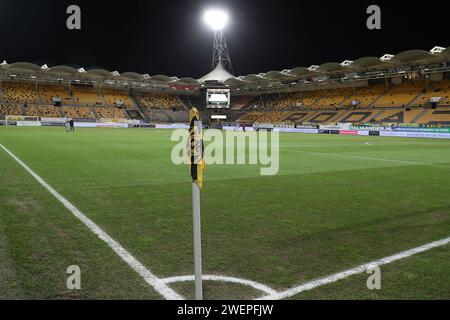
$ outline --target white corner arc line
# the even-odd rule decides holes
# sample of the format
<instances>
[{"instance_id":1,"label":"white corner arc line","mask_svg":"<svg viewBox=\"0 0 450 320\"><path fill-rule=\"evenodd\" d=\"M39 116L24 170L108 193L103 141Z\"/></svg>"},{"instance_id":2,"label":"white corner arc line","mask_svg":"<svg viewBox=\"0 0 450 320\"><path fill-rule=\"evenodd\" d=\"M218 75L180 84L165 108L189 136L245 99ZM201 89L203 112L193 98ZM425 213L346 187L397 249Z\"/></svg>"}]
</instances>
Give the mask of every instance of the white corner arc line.
<instances>
[{"instance_id":1,"label":"white corner arc line","mask_svg":"<svg viewBox=\"0 0 450 320\"><path fill-rule=\"evenodd\" d=\"M311 281L290 289L260 298L257 300L277 300L291 297L300 293L306 291L349 277L353 275L360 274L375 266L381 266L403 259L410 257L416 254L424 252L450 243L450 237L444 239L429 243L422 246L407 250L394 255L377 260L337 273Z\"/></svg>"},{"instance_id":2,"label":"white corner arc line","mask_svg":"<svg viewBox=\"0 0 450 320\"><path fill-rule=\"evenodd\" d=\"M225 282L239 284L248 286L252 287L257 290L265 293L269 295L276 295L278 292L271 288L263 284L254 281L233 277L224 276L216 275L203 275L202 280L208 281L212 281ZM190 281L195 281L195 275L187 275L185 276L177 276L161 279L164 283L168 284L172 283Z\"/></svg>"},{"instance_id":3,"label":"white corner arc line","mask_svg":"<svg viewBox=\"0 0 450 320\"><path fill-rule=\"evenodd\" d=\"M125 262L135 271L151 286L166 299L173 300L181 300L184 298L178 294L166 285L161 279L157 277L124 248L116 241L112 238L97 225L72 204L49 185L38 175L22 161L4 146L0 143L0 147L20 165L32 176L75 216L77 218L102 240Z\"/></svg>"}]
</instances>

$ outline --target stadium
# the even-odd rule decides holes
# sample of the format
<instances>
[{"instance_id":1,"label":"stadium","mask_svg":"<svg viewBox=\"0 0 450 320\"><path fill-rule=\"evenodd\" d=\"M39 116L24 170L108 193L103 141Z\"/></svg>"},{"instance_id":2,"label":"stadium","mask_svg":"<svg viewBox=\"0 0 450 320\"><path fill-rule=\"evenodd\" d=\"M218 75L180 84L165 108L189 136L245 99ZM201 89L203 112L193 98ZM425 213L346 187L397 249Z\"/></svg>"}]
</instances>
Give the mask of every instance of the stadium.
<instances>
[{"instance_id":1,"label":"stadium","mask_svg":"<svg viewBox=\"0 0 450 320\"><path fill-rule=\"evenodd\" d=\"M0 299L197 299L201 297L208 300L371 299L450 299L450 49L445 42L430 48L413 48L405 51L360 57L338 62L318 60L316 64L235 76L222 27L211 25L214 30L214 50L210 72L200 77L190 77L143 74L137 71L123 72L85 65L56 65L4 60L0 69ZM196 219L193 178L187 165L175 165L171 159L173 131L192 129L192 108L197 108L204 135L215 130L232 133L243 139L251 133L280 137L278 146L279 170L275 175L260 175L260 165L206 164L201 189L201 225ZM245 145L244 154L253 150ZM71 276L80 272L81 280Z\"/></svg>"},{"instance_id":2,"label":"stadium","mask_svg":"<svg viewBox=\"0 0 450 320\"><path fill-rule=\"evenodd\" d=\"M375 133L399 126L412 129L403 131L445 132L450 123L450 74L447 65L450 58L450 48L436 47L429 51L409 50L393 55L387 54L380 58L365 57L352 61L347 60L341 63L325 63L319 66L302 67L236 77L231 76L220 63L210 74L200 79L170 77L162 75L149 76L130 72L122 74L101 69L78 69L68 66L41 66L23 62L8 64L5 60L1 65L2 87L2 102L0 112L4 124L33 125L56 125L66 118L74 118L78 125L104 126L121 126L188 123L187 111L192 106L198 106L207 124L225 126L239 123L244 126L258 125L269 128L306 128L310 129L344 123ZM232 95L230 110L208 110L203 87L228 88ZM357 134L356 130L349 130L349 134ZM384 130L368 130L372 128L384 128ZM413 130L420 127L430 130ZM344 129L336 126L335 130Z\"/></svg>"}]
</instances>

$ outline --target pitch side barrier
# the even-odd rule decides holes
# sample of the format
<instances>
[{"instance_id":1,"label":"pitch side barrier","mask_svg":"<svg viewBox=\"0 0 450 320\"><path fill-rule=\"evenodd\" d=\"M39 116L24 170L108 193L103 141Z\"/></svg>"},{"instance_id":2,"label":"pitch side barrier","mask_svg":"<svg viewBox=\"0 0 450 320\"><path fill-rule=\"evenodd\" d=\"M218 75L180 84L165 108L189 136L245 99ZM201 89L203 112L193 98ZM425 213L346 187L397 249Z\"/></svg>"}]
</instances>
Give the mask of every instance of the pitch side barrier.
<instances>
[{"instance_id":1,"label":"pitch side barrier","mask_svg":"<svg viewBox=\"0 0 450 320\"><path fill-rule=\"evenodd\" d=\"M392 137L415 138L450 139L450 128L433 128L411 127L397 126L399 127L358 127L347 124L333 126L303 127L296 126L278 127L273 126L269 127L257 126L246 126L245 131L256 131L260 130L275 131L285 133L327 134L362 136L375 136ZM188 125L184 123L162 124L143 124L136 120L118 121L106 119L100 122L92 121L75 121L75 127L94 128L100 127L121 128L143 127L161 129L187 129ZM24 119L24 117L5 119L0 122L1 125L32 126L63 126L66 120L63 118L58 118ZM222 130L233 131L244 131L243 127L229 126L222 126Z\"/></svg>"},{"instance_id":2,"label":"pitch side barrier","mask_svg":"<svg viewBox=\"0 0 450 320\"><path fill-rule=\"evenodd\" d=\"M362 136L375 136L394 137L417 138L450 139L450 128L431 128L409 127L356 127L349 124L341 124L343 125L310 127L304 126L290 126L282 127L255 125L257 126L245 126L245 130L243 126L221 126L222 129L228 131L256 131L261 130L274 131L286 133L326 134L328 134ZM152 128L161 129L178 129L180 128L187 129L189 125L180 123L176 123L172 124L157 124L151 125Z\"/></svg>"},{"instance_id":3,"label":"pitch side barrier","mask_svg":"<svg viewBox=\"0 0 450 320\"><path fill-rule=\"evenodd\" d=\"M360 136L374 136L393 137L416 138L446 139L450 139L450 128L427 128L389 127L359 128L350 126L344 128L336 126L336 127L305 128L273 128L274 131L296 133L325 134L347 135Z\"/></svg>"},{"instance_id":4,"label":"pitch side barrier","mask_svg":"<svg viewBox=\"0 0 450 320\"><path fill-rule=\"evenodd\" d=\"M8 116L0 123L8 126L24 126L31 127L29 126L56 127L63 127L69 119L65 118L53 118L39 117L17 116ZM73 118L75 127L90 128L100 128L104 127L115 128L123 128L144 127L145 125L138 120L120 119L91 119Z\"/></svg>"}]
</instances>

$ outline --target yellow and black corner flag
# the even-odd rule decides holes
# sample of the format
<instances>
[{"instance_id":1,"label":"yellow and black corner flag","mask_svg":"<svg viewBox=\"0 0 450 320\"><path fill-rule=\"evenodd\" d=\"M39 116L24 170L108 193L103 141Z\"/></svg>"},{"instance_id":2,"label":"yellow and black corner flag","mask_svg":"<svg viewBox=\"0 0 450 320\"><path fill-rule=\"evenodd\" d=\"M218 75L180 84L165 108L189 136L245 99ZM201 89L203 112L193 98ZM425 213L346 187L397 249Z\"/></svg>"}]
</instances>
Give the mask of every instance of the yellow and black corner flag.
<instances>
[{"instance_id":1,"label":"yellow and black corner flag","mask_svg":"<svg viewBox=\"0 0 450 320\"><path fill-rule=\"evenodd\" d=\"M202 188L203 178L203 171L205 167L205 161L203 157L204 153L204 147L202 138L201 134L202 130L199 113L195 107L189 111L190 119L189 133L190 147L190 153L191 175L193 182L197 184L199 188Z\"/></svg>"}]
</instances>

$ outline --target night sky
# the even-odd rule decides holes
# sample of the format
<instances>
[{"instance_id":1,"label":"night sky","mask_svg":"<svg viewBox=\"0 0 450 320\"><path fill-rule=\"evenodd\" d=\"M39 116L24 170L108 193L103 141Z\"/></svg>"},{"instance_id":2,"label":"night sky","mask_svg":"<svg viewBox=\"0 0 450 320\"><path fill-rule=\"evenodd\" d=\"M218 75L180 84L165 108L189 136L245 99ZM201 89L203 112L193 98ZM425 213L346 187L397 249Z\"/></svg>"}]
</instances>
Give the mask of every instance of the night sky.
<instances>
[{"instance_id":1,"label":"night sky","mask_svg":"<svg viewBox=\"0 0 450 320\"><path fill-rule=\"evenodd\" d=\"M409 49L419 49L430 50L434 45L450 46L450 29L448 4L444 1L368 1L364 0L352 1L295 1L231 0L227 1L173 0L82 1L78 0L0 0L0 60L11 62L25 61L51 65L68 64L85 67L99 66L111 71L147 73L151 75L162 74L181 77L187 76L199 77L210 70L212 51L212 33L202 21L202 14L205 8L218 7L226 8L232 19L225 31L235 73L241 75L330 62L341 62L346 59L354 60L364 56L381 56L386 53L394 54ZM66 8L71 4L80 5L82 12L82 31L69 31L66 27ZM378 4L382 11L382 30L373 31L366 29L366 8L371 4Z\"/></svg>"}]
</instances>

